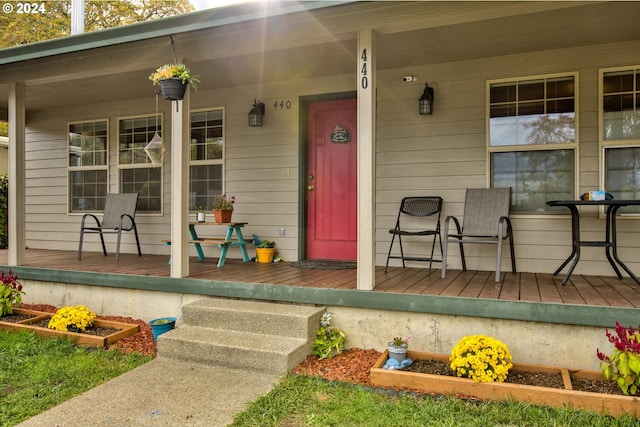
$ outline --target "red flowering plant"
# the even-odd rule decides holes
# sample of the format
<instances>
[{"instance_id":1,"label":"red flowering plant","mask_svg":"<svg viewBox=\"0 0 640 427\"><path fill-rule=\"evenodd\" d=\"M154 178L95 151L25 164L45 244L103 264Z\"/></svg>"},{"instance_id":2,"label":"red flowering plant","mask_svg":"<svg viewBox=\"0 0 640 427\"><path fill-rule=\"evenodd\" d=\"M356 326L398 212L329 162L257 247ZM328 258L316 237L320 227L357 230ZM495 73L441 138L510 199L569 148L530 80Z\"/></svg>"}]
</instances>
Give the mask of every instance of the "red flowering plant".
<instances>
[{"instance_id":1,"label":"red flowering plant","mask_svg":"<svg viewBox=\"0 0 640 427\"><path fill-rule=\"evenodd\" d=\"M616 320L615 334L611 333L607 328L606 333L608 340L614 345L615 350L612 356L608 356L604 354L597 348L597 357L601 360L600 365L605 378L614 380L625 395L636 395L640 386L640 328L637 330L632 327L626 328L622 326Z\"/></svg>"},{"instance_id":2,"label":"red flowering plant","mask_svg":"<svg viewBox=\"0 0 640 427\"><path fill-rule=\"evenodd\" d=\"M11 269L8 274L3 271L0 272L0 316L4 316L6 314L12 314L14 306L15 306L21 302L22 295L26 293L22 292L23 286L18 280L18 276L13 274Z\"/></svg>"}]
</instances>

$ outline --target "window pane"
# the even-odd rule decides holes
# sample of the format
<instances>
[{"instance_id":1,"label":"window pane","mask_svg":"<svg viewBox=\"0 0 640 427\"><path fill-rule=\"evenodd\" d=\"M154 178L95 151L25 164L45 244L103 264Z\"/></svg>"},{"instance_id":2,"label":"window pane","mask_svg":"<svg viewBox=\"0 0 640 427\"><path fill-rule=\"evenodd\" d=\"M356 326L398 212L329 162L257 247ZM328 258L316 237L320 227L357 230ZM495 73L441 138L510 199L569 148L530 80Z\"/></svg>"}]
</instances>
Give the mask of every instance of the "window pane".
<instances>
[{"instance_id":1,"label":"window pane","mask_svg":"<svg viewBox=\"0 0 640 427\"><path fill-rule=\"evenodd\" d=\"M553 200L570 199L574 198L573 192L574 184L574 150L547 150L543 151L525 151L501 153L492 153L492 187L512 187L512 210L518 212L543 212L550 209L546 206L546 201Z\"/></svg>"},{"instance_id":2,"label":"window pane","mask_svg":"<svg viewBox=\"0 0 640 427\"><path fill-rule=\"evenodd\" d=\"M515 82L510 85L503 83L490 84L490 95L489 142L492 146L575 143L575 87L574 76L553 77L554 78ZM514 85L517 89L515 102L505 100L511 100Z\"/></svg>"},{"instance_id":3,"label":"window pane","mask_svg":"<svg viewBox=\"0 0 640 427\"><path fill-rule=\"evenodd\" d=\"M161 212L162 198L162 183L161 178L162 172L162 168L158 167L156 168L148 168L124 169L120 170L120 192L125 193L130 193L134 192L139 194L137 209L142 212L146 212L157 213Z\"/></svg>"},{"instance_id":4,"label":"window pane","mask_svg":"<svg viewBox=\"0 0 640 427\"><path fill-rule=\"evenodd\" d=\"M634 80L638 72L637 70L628 70L606 73L603 74L603 123L602 136L604 140L619 140L636 139L640 138L640 88Z\"/></svg>"},{"instance_id":5,"label":"window pane","mask_svg":"<svg viewBox=\"0 0 640 427\"><path fill-rule=\"evenodd\" d=\"M204 165L200 166L190 166L190 210L195 210L199 206L207 209L211 209L213 205L213 199L216 195L220 195L223 191L222 174L222 165Z\"/></svg>"},{"instance_id":6,"label":"window pane","mask_svg":"<svg viewBox=\"0 0 640 427\"><path fill-rule=\"evenodd\" d=\"M613 195L614 199L640 199L640 147L628 147L624 148L609 148L605 149L605 190ZM621 209L621 212L640 212L640 207L626 207Z\"/></svg>"},{"instance_id":7,"label":"window pane","mask_svg":"<svg viewBox=\"0 0 640 427\"><path fill-rule=\"evenodd\" d=\"M107 170L92 170L90 171L72 171L69 175L70 201L70 206L71 212L88 212L103 211L107 190Z\"/></svg>"},{"instance_id":8,"label":"window pane","mask_svg":"<svg viewBox=\"0 0 640 427\"><path fill-rule=\"evenodd\" d=\"M161 116L151 116L120 120L119 127L119 137L118 135L119 145L118 160L119 164L149 164L151 162L144 149L153 138L156 132L162 136L161 121Z\"/></svg>"}]
</instances>

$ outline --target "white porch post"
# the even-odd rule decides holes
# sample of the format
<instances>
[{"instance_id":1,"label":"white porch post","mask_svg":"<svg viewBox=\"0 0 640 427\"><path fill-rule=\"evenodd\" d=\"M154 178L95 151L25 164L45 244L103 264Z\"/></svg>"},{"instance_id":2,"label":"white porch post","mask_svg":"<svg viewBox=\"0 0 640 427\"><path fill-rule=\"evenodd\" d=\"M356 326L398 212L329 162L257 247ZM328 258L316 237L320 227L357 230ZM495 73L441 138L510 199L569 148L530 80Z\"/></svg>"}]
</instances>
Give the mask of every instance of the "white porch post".
<instances>
[{"instance_id":1,"label":"white porch post","mask_svg":"<svg viewBox=\"0 0 640 427\"><path fill-rule=\"evenodd\" d=\"M189 135L190 111L189 107L190 89L187 88L184 99L180 101L171 101L171 236L171 277L178 278L189 276L188 230L189 214L188 198L189 176Z\"/></svg>"},{"instance_id":2,"label":"white porch post","mask_svg":"<svg viewBox=\"0 0 640 427\"><path fill-rule=\"evenodd\" d=\"M24 265L26 261L25 210L25 84L18 82L9 83L8 107L9 144L8 153L8 174L9 178L8 189L8 232L9 236L8 265Z\"/></svg>"},{"instance_id":3,"label":"white porch post","mask_svg":"<svg viewBox=\"0 0 640 427\"><path fill-rule=\"evenodd\" d=\"M372 29L359 30L358 37L358 53L359 57L358 66L358 219L357 290L372 290L375 285L375 141L376 72L375 49L375 33Z\"/></svg>"}]
</instances>

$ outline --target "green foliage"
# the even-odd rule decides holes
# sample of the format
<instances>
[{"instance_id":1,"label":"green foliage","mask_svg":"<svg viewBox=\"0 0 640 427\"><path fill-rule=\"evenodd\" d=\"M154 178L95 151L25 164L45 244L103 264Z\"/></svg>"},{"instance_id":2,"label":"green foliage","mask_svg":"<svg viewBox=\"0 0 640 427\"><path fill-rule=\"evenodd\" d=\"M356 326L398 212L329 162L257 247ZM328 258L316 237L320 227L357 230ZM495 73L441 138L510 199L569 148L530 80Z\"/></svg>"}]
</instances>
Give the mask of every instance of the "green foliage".
<instances>
[{"instance_id":1,"label":"green foliage","mask_svg":"<svg viewBox=\"0 0 640 427\"><path fill-rule=\"evenodd\" d=\"M336 354L341 353L344 348L346 337L344 332L330 326L331 314L325 312L322 316L320 321L321 325L316 333L316 337L314 341L312 354L317 356L321 359L331 358Z\"/></svg>"},{"instance_id":2,"label":"green foliage","mask_svg":"<svg viewBox=\"0 0 640 427\"><path fill-rule=\"evenodd\" d=\"M549 426L630 427L639 425L637 418L624 415L615 419L592 412L573 410L567 407L553 408L509 401L497 402L485 402L448 397L416 396L408 394L382 393L367 390L357 385L327 381L321 378L297 375L287 377L270 392L249 405L245 411L236 415L231 427L269 427L292 426L322 427L331 426L386 427L391 426L414 427L434 426L438 427L453 426L478 427L495 426L523 426L540 427Z\"/></svg>"},{"instance_id":3,"label":"green foliage","mask_svg":"<svg viewBox=\"0 0 640 427\"><path fill-rule=\"evenodd\" d=\"M21 302L22 295L26 293L22 291L23 287L22 284L18 282L18 276L12 274L11 269L8 274L3 271L0 272L0 316L13 313L13 308Z\"/></svg>"},{"instance_id":4,"label":"green foliage","mask_svg":"<svg viewBox=\"0 0 640 427\"><path fill-rule=\"evenodd\" d=\"M8 123L3 121L0 121L0 136L8 137Z\"/></svg>"},{"instance_id":5,"label":"green foliage","mask_svg":"<svg viewBox=\"0 0 640 427\"><path fill-rule=\"evenodd\" d=\"M49 339L38 337L34 333L26 331L16 332L0 331L0 426L12 426L98 385L122 374L153 359L136 353L126 355L113 350L88 350L77 346L65 339Z\"/></svg>"},{"instance_id":6,"label":"green foliage","mask_svg":"<svg viewBox=\"0 0 640 427\"><path fill-rule=\"evenodd\" d=\"M0 249L6 249L8 246L8 182L8 177L4 174L0 174Z\"/></svg>"},{"instance_id":7,"label":"green foliage","mask_svg":"<svg viewBox=\"0 0 640 427\"><path fill-rule=\"evenodd\" d=\"M193 11L195 7L187 0L129 0L125 1L85 1L85 32L90 32L177 15ZM0 26L3 30L0 34L0 48L17 46L66 36L70 36L71 10L71 0L61 1L52 1L38 2L38 4L44 3L45 13L20 14L16 13L0 13Z\"/></svg>"},{"instance_id":8,"label":"green foliage","mask_svg":"<svg viewBox=\"0 0 640 427\"><path fill-rule=\"evenodd\" d=\"M261 240L259 244L255 247L258 248L274 248L276 244L274 241L265 239L266 240Z\"/></svg>"},{"instance_id":9,"label":"green foliage","mask_svg":"<svg viewBox=\"0 0 640 427\"><path fill-rule=\"evenodd\" d=\"M488 336L481 335L465 336L459 341L453 349L450 358L451 363L450 368L460 377L470 378L478 382L502 382L506 379L509 369L513 366L512 362L512 358L506 345L500 341Z\"/></svg>"},{"instance_id":10,"label":"green foliage","mask_svg":"<svg viewBox=\"0 0 640 427\"><path fill-rule=\"evenodd\" d=\"M216 195L213 200L213 209L228 210L233 210L235 202L235 196L233 195L229 197L225 194L220 195Z\"/></svg>"},{"instance_id":11,"label":"green foliage","mask_svg":"<svg viewBox=\"0 0 640 427\"><path fill-rule=\"evenodd\" d=\"M614 381L625 395L636 395L640 389L640 325L637 331L631 325L628 329L621 326L619 322L616 322L615 335L606 330L606 335L609 341L613 344L616 349L611 357L601 353L597 348L597 356L601 361L600 366L605 377Z\"/></svg>"},{"instance_id":12,"label":"green foliage","mask_svg":"<svg viewBox=\"0 0 640 427\"><path fill-rule=\"evenodd\" d=\"M183 64L166 64L156 69L149 77L155 86L162 80L172 79L173 78L181 80L183 84L190 84L194 90L197 90L197 86L199 82L197 76L191 74L190 69Z\"/></svg>"}]
</instances>

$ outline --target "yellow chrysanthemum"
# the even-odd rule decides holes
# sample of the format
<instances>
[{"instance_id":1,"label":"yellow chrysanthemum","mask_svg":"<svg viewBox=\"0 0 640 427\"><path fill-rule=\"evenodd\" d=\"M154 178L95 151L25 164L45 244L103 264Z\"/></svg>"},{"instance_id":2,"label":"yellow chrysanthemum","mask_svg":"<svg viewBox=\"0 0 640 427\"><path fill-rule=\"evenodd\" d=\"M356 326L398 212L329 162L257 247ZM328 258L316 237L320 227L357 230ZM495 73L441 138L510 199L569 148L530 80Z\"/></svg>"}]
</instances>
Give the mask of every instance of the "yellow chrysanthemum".
<instances>
[{"instance_id":1,"label":"yellow chrysanthemum","mask_svg":"<svg viewBox=\"0 0 640 427\"><path fill-rule=\"evenodd\" d=\"M509 369L513 366L512 362L512 358L506 345L500 341L488 336L481 335L465 336L459 341L453 349L450 358L450 367L458 376L463 377L470 378L478 382L502 382L506 379Z\"/></svg>"},{"instance_id":2,"label":"yellow chrysanthemum","mask_svg":"<svg viewBox=\"0 0 640 427\"><path fill-rule=\"evenodd\" d=\"M91 327L97 315L84 306L80 305L78 306L71 306L60 308L50 320L48 324L48 328L62 331L85 332L87 328Z\"/></svg>"}]
</instances>

